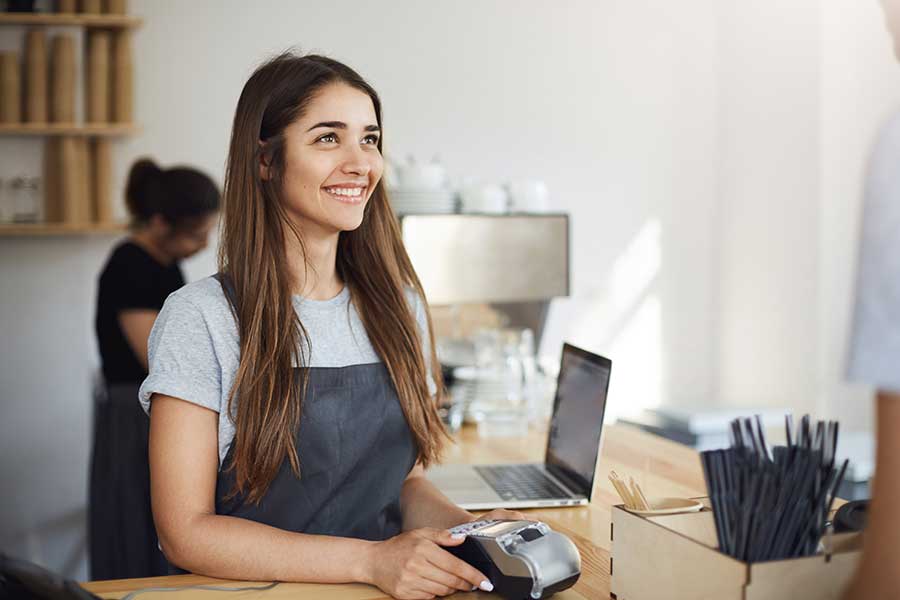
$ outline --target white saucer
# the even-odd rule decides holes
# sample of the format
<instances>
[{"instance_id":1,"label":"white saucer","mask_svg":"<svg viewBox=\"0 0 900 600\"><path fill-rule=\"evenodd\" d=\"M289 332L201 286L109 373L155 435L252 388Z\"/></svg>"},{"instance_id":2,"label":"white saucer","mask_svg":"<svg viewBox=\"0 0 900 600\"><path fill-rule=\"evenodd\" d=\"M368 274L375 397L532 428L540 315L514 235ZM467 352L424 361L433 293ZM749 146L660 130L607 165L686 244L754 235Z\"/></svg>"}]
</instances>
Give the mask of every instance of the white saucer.
<instances>
[{"instance_id":1,"label":"white saucer","mask_svg":"<svg viewBox=\"0 0 900 600\"><path fill-rule=\"evenodd\" d=\"M624 507L627 511L644 516L650 516L667 515L692 512L697 512L703 509L703 503L697 500L686 498L665 497L667 498L656 498L648 500L652 510L641 510Z\"/></svg>"}]
</instances>

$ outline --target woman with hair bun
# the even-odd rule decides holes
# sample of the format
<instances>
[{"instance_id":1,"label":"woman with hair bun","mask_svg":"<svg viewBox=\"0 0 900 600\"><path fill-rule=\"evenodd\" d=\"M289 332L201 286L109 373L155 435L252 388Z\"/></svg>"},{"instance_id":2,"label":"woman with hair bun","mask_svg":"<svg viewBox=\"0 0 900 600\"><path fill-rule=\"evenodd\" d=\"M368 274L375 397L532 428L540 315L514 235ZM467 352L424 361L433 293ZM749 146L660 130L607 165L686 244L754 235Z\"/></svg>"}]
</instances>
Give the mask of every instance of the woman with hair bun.
<instances>
[{"instance_id":1,"label":"woman with hair bun","mask_svg":"<svg viewBox=\"0 0 900 600\"><path fill-rule=\"evenodd\" d=\"M99 277L95 328L102 365L103 385L98 386L95 406L93 451L91 461L89 525L91 576L93 580L141 577L166 574L167 564L158 547L150 505L148 450L149 420L135 401L140 384L148 373L148 340L151 328L167 297L185 284L179 262L205 248L220 204L220 189L207 175L188 167L162 168L146 157L131 166L126 189L126 203L131 219L132 233L113 250Z\"/></svg>"}]
</instances>

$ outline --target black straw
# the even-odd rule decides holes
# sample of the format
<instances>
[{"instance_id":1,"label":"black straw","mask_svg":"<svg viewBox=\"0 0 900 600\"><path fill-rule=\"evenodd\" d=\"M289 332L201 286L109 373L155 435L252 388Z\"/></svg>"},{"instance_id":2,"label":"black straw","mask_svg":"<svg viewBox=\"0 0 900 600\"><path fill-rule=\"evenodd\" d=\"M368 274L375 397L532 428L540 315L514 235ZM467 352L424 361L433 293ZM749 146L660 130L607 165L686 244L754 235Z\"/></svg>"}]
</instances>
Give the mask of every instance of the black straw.
<instances>
[{"instance_id":1,"label":"black straw","mask_svg":"<svg viewBox=\"0 0 900 600\"><path fill-rule=\"evenodd\" d=\"M769 447L761 418L758 414L753 418L735 419L730 426L732 446L726 449L701 452L701 460L715 522L719 547L721 551L740 560L754 562L814 555L824 532L828 514L846 471L847 460L836 470L835 465L839 426L835 421L811 423L810 415L803 415L796 429L792 415L785 416L786 446Z\"/></svg>"}]
</instances>

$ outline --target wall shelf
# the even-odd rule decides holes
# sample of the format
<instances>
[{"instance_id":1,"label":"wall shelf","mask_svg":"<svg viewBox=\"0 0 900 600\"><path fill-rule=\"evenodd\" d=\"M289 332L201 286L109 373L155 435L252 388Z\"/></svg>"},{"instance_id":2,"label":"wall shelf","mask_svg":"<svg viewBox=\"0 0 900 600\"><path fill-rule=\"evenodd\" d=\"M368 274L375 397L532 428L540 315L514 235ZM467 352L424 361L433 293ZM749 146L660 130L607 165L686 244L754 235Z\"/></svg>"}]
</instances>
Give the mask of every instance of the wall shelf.
<instances>
[{"instance_id":1,"label":"wall shelf","mask_svg":"<svg viewBox=\"0 0 900 600\"><path fill-rule=\"evenodd\" d=\"M74 14L54 13L11 13L5 12L0 14L0 26L20 26L24 25L43 26L72 26L89 28L112 29L130 29L139 27L142 23L141 18L125 15Z\"/></svg>"},{"instance_id":2,"label":"wall shelf","mask_svg":"<svg viewBox=\"0 0 900 600\"><path fill-rule=\"evenodd\" d=\"M128 231L127 224L106 222L98 223L89 222L91 211L84 212L88 205L98 202L107 209L110 202L109 179L111 156L110 144L97 140L133 136L141 133L141 128L133 122L104 122L22 123L0 123L0 138L14 139L32 137L61 137L60 143L45 148L44 179L52 179L57 185L52 188L47 187L44 201L47 217L58 219L64 215L69 222L19 223L0 223L0 238L38 238L76 236L104 236L121 235ZM120 67L126 70L121 74L128 88L121 89L119 98L129 106L132 102L132 84L130 30L141 27L143 19L125 14L71 13L20 13L0 12L0 27L78 27L93 31L108 30L113 40L109 42L107 61L102 68L113 72L116 52L124 53ZM88 173L93 177L103 177L103 187L95 187L96 198L79 198L87 187L79 184L87 181ZM112 99L108 109L110 115L117 114L120 119L131 119L130 110L117 113ZM82 53L82 65L87 68L90 43ZM63 145L73 151L66 155L70 160L61 162ZM51 148L56 155L51 168L46 154ZM60 172L68 172L60 166L69 168L74 178L60 178ZM66 191L67 197L59 197L63 184L76 187ZM97 110L91 112L86 104L85 115L103 115L105 111ZM93 214L100 214L107 218L110 213L93 206ZM102 175L97 175L91 170L99 167L101 155L103 159ZM71 142L74 150L68 145L67 138L80 138ZM113 47L115 43L121 43L117 50ZM86 34L87 39L95 34ZM85 90L89 82L85 79Z\"/></svg>"},{"instance_id":3,"label":"wall shelf","mask_svg":"<svg viewBox=\"0 0 900 600\"><path fill-rule=\"evenodd\" d=\"M0 136L82 136L125 137L140 134L140 129L137 125L125 123L121 124L112 123L106 124L49 123L16 123L14 124L0 124Z\"/></svg>"},{"instance_id":4,"label":"wall shelf","mask_svg":"<svg viewBox=\"0 0 900 600\"><path fill-rule=\"evenodd\" d=\"M98 223L80 224L47 223L19 224L5 224L0 224L0 237L27 237L96 235L116 235L125 233L128 229L126 224L116 223L102 224Z\"/></svg>"}]
</instances>

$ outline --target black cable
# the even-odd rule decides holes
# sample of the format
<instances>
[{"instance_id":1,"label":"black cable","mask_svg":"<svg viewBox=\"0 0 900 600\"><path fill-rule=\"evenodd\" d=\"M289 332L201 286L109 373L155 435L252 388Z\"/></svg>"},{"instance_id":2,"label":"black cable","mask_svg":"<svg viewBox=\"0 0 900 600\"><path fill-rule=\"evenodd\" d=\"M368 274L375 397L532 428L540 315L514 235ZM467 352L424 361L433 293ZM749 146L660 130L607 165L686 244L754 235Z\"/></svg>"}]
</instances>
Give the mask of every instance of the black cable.
<instances>
[{"instance_id":1,"label":"black cable","mask_svg":"<svg viewBox=\"0 0 900 600\"><path fill-rule=\"evenodd\" d=\"M233 592L252 591L265 591L276 587L281 582L273 582L264 586L238 587L219 586L209 585L197 585L178 587L153 587L134 591L124 596L119 600L131 600L141 594L153 592L175 592L189 590L203 590Z\"/></svg>"}]
</instances>

